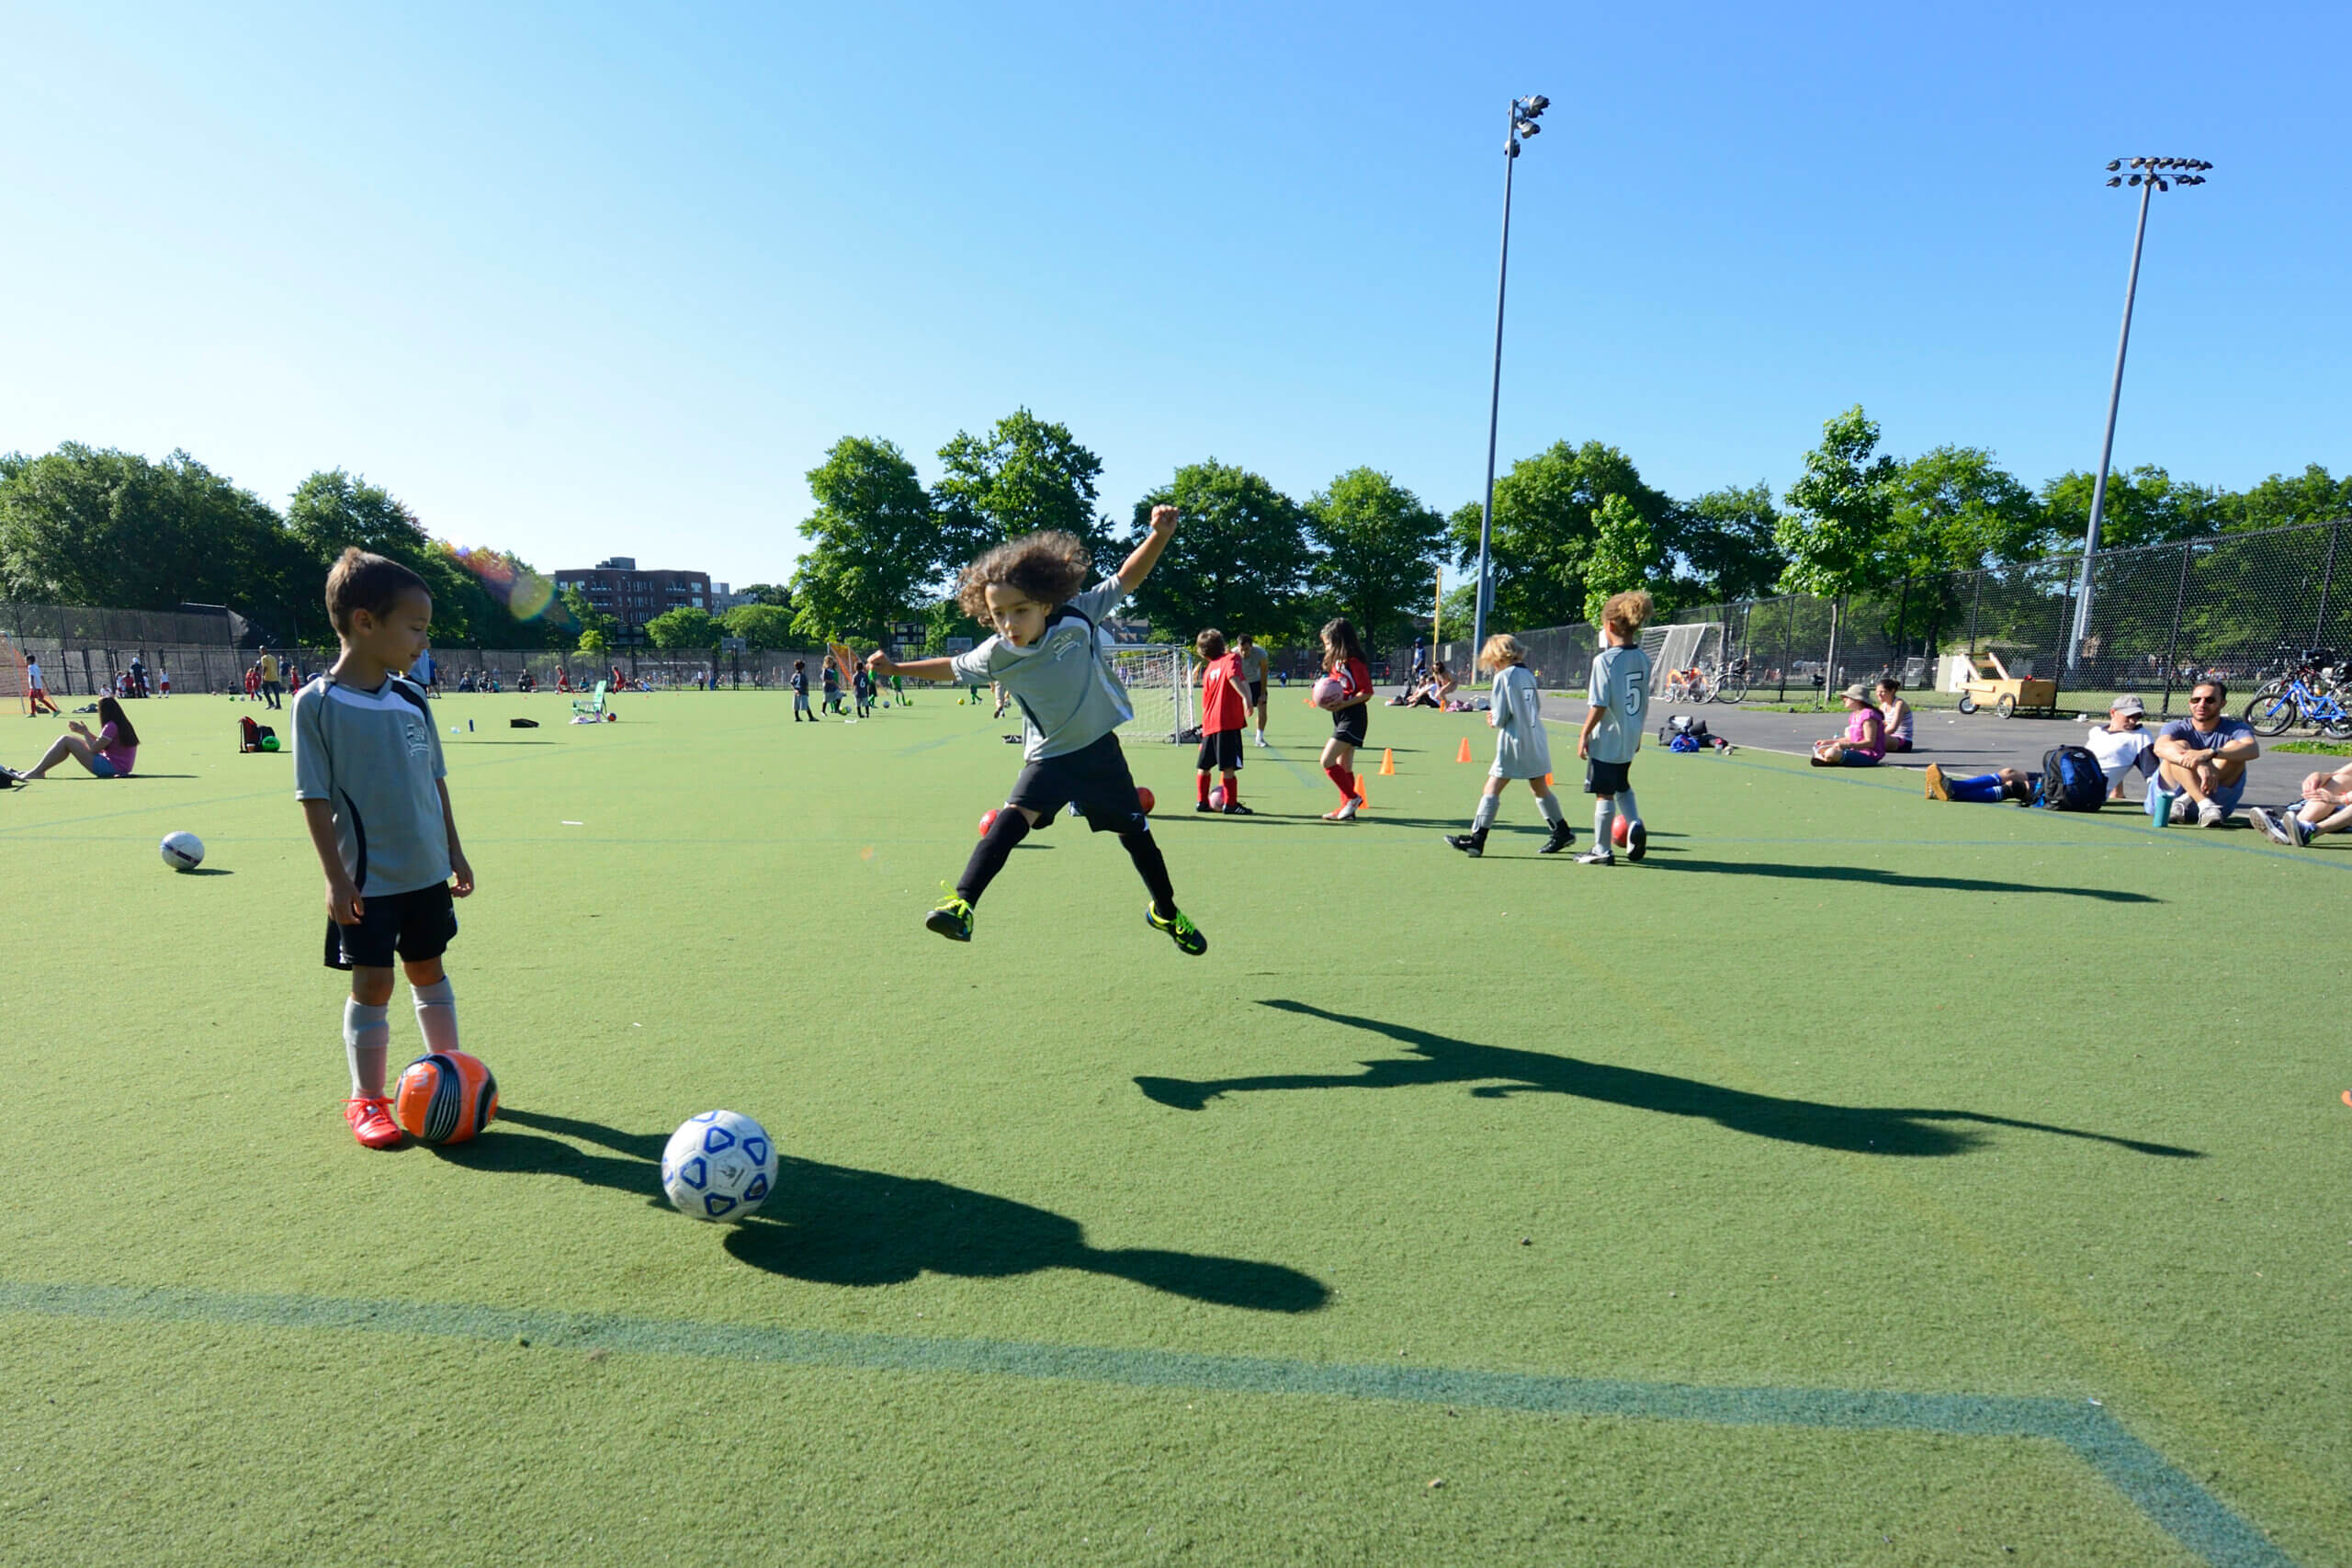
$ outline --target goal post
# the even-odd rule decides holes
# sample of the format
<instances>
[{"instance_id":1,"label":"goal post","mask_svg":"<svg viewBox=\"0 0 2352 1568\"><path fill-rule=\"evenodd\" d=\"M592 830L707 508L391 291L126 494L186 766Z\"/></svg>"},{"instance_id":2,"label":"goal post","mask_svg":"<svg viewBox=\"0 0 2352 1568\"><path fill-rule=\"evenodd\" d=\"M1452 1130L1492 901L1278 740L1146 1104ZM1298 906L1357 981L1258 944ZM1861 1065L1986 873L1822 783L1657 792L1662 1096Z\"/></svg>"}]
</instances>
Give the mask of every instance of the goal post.
<instances>
[{"instance_id":1,"label":"goal post","mask_svg":"<svg viewBox=\"0 0 2352 1568\"><path fill-rule=\"evenodd\" d=\"M1198 724L1196 699L1192 682L1193 665L1190 649L1173 645L1119 645L1105 650L1113 671L1127 694L1135 716L1120 726L1119 732L1124 739L1174 742Z\"/></svg>"},{"instance_id":2,"label":"goal post","mask_svg":"<svg viewBox=\"0 0 2352 1568\"><path fill-rule=\"evenodd\" d=\"M1652 671L1651 695L1663 696L1675 671L1721 662L1724 646L1724 624L1718 622L1702 623L1680 623L1644 629L1642 636L1643 649L1649 656Z\"/></svg>"},{"instance_id":3,"label":"goal post","mask_svg":"<svg viewBox=\"0 0 2352 1568\"><path fill-rule=\"evenodd\" d=\"M27 661L12 641L0 634L0 704L12 704L29 717L33 715Z\"/></svg>"}]
</instances>

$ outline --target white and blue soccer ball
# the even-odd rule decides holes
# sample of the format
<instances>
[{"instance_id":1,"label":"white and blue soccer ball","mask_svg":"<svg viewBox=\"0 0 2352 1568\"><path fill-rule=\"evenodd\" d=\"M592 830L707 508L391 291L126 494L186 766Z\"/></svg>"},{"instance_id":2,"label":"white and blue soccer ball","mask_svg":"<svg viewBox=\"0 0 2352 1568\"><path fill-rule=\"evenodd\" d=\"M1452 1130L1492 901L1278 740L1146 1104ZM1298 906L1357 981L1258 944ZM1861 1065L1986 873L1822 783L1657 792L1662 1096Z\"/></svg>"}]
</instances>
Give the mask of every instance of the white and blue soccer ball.
<instances>
[{"instance_id":1,"label":"white and blue soccer ball","mask_svg":"<svg viewBox=\"0 0 2352 1568\"><path fill-rule=\"evenodd\" d=\"M179 872L191 871L200 864L205 855L205 846L194 833L182 830L169 833L161 841L158 852L165 864Z\"/></svg>"},{"instance_id":2,"label":"white and blue soccer ball","mask_svg":"<svg viewBox=\"0 0 2352 1568\"><path fill-rule=\"evenodd\" d=\"M662 1162L662 1179L665 1194L679 1211L701 1221L737 1220L756 1210L774 1189L778 1170L777 1154L772 1139L758 1122L733 1111L718 1110L697 1114L680 1125L666 1143Z\"/></svg>"}]
</instances>

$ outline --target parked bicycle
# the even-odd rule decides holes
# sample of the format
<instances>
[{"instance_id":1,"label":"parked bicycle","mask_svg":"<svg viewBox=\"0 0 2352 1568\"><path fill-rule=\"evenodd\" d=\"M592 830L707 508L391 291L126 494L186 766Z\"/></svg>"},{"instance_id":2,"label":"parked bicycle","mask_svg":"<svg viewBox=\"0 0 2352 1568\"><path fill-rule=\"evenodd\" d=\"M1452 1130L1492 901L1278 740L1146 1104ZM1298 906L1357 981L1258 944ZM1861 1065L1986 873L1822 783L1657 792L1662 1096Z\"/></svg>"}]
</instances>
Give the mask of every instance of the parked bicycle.
<instances>
[{"instance_id":1,"label":"parked bicycle","mask_svg":"<svg viewBox=\"0 0 2352 1568\"><path fill-rule=\"evenodd\" d=\"M2333 650L2312 648L2288 660L2286 672L2270 677L2249 698L2241 715L2258 736L2274 737L2297 725L2312 725L2334 739L2352 739L2352 708L2346 705L2345 671Z\"/></svg>"}]
</instances>

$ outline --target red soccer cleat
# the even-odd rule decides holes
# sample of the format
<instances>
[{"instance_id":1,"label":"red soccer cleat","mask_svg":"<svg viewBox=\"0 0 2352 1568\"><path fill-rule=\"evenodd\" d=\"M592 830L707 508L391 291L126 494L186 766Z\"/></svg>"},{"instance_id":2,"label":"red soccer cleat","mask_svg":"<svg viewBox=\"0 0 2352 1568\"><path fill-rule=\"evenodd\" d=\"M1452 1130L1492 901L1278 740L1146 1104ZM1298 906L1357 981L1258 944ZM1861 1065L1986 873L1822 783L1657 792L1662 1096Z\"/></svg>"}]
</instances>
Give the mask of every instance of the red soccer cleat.
<instances>
[{"instance_id":1,"label":"red soccer cleat","mask_svg":"<svg viewBox=\"0 0 2352 1568\"><path fill-rule=\"evenodd\" d=\"M378 1149L390 1148L400 1144L405 1135L391 1115L389 1099L382 1097L355 1097L345 1101L345 1117L356 1139L363 1146Z\"/></svg>"}]
</instances>

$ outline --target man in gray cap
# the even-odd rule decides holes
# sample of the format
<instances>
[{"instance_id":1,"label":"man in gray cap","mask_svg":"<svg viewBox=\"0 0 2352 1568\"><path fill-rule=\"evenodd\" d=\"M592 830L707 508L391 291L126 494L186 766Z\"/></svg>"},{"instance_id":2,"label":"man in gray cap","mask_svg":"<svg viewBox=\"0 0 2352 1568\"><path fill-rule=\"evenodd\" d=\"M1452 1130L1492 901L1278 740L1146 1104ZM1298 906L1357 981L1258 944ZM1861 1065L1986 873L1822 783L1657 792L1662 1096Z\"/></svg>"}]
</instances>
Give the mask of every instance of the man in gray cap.
<instances>
[{"instance_id":1,"label":"man in gray cap","mask_svg":"<svg viewBox=\"0 0 2352 1568\"><path fill-rule=\"evenodd\" d=\"M2134 771L2143 777L2153 776L2157 767L2154 735L2143 727L2144 705L2139 695L2120 694L2110 704L2109 723L2087 731L2084 744L2097 756L2109 787L2109 799L2124 799L2123 778Z\"/></svg>"}]
</instances>

